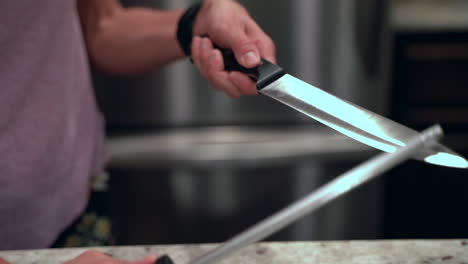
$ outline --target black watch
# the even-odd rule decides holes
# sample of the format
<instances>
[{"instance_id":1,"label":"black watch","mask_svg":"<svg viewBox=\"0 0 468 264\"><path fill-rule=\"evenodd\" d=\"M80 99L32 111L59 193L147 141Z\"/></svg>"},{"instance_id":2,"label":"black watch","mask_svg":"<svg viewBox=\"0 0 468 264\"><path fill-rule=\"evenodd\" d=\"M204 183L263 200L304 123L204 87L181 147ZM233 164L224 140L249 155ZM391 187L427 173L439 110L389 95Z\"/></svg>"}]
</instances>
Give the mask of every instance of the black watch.
<instances>
[{"instance_id":1,"label":"black watch","mask_svg":"<svg viewBox=\"0 0 468 264\"><path fill-rule=\"evenodd\" d=\"M198 3L189 7L184 13L181 17L178 22L177 31L176 33L177 39L185 55L190 56L191 54L191 46L193 35L193 27L194 23L199 11L202 6L202 3Z\"/></svg>"}]
</instances>

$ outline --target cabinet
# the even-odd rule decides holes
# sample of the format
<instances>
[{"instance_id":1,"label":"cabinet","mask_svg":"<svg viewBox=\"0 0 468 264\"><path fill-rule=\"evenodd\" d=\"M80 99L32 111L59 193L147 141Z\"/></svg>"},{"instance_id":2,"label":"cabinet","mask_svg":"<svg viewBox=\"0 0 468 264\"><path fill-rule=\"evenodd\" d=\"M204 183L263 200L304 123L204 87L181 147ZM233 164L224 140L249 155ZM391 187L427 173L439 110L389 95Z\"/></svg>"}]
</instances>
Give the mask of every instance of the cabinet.
<instances>
[{"instance_id":1,"label":"cabinet","mask_svg":"<svg viewBox=\"0 0 468 264\"><path fill-rule=\"evenodd\" d=\"M467 157L468 153L468 32L427 32L423 33L407 32L396 34L394 42L394 53L391 115L393 119L410 127L421 130L435 123L441 124L447 134L443 140L448 146ZM414 161L410 161L389 172L386 178L384 233L386 238L433 238L468 237L468 170L439 167Z\"/></svg>"}]
</instances>

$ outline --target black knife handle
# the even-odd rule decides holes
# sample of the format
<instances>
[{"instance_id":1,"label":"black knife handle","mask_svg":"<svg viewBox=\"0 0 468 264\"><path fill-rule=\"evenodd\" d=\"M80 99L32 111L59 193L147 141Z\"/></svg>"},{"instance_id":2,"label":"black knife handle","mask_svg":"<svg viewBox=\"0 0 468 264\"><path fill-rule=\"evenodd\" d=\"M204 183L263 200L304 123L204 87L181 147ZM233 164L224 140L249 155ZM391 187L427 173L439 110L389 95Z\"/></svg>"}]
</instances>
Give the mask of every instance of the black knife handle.
<instances>
[{"instance_id":1,"label":"black knife handle","mask_svg":"<svg viewBox=\"0 0 468 264\"><path fill-rule=\"evenodd\" d=\"M256 82L257 89L260 90L279 78L285 74L284 70L281 67L262 58L262 64L256 67L252 68L246 68L238 63L236 59L232 50L222 48L215 46L215 48L219 49L222 53L226 72L227 71L238 71L247 74L250 78Z\"/></svg>"},{"instance_id":2,"label":"black knife handle","mask_svg":"<svg viewBox=\"0 0 468 264\"><path fill-rule=\"evenodd\" d=\"M174 263L171 258L167 255L164 255L160 257L155 261L155 264L174 264Z\"/></svg>"},{"instance_id":3,"label":"black knife handle","mask_svg":"<svg viewBox=\"0 0 468 264\"><path fill-rule=\"evenodd\" d=\"M247 74L253 81L257 81L259 76L258 67L250 68L246 68L238 63L236 59L232 50L228 49L221 48L215 45L215 48L220 50L223 57L225 71L238 71Z\"/></svg>"}]
</instances>

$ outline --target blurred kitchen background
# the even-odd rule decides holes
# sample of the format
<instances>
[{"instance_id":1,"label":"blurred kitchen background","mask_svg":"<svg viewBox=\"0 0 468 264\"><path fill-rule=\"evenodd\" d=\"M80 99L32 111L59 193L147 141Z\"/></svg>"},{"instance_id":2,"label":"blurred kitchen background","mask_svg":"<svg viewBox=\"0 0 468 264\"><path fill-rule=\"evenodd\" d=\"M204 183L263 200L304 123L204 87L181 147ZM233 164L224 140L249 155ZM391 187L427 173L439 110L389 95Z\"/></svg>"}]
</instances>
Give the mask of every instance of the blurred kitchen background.
<instances>
[{"instance_id":1,"label":"blurred kitchen background","mask_svg":"<svg viewBox=\"0 0 468 264\"><path fill-rule=\"evenodd\" d=\"M286 206L321 185L377 153L365 145L352 141L276 102L263 96L249 97L233 100L211 88L186 58L162 70L131 77L109 76L93 71L97 97L106 119L110 161L109 168L115 233L118 244L155 244L221 242ZM468 0L290 0L286 1L244 0L241 2L276 43L279 64L289 73L345 99L419 130L435 123L442 124L446 132L445 144L468 157ZM414 161L409 161L376 180L329 204L269 238L269 240L317 240L468 237L468 171L438 167ZM194 2L190 0L124 0L123 4L168 9L185 7Z\"/></svg>"}]
</instances>

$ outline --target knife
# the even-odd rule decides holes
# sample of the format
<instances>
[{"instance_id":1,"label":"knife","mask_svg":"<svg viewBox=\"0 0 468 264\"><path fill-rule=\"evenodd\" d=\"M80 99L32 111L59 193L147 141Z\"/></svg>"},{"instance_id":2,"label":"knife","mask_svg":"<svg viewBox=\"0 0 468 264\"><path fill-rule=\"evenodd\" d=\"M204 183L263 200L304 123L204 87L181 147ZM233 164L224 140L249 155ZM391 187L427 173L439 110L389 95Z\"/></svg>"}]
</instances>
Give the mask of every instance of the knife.
<instances>
[{"instance_id":1,"label":"knife","mask_svg":"<svg viewBox=\"0 0 468 264\"><path fill-rule=\"evenodd\" d=\"M216 47L222 51L226 71L239 71L246 74L255 81L259 93L265 95L286 105L353 139L385 152L393 152L409 143L410 139L416 136L420 133L391 120L352 103L348 102L321 89L305 82L286 73L280 66L263 59L260 66L253 68L245 68L237 62L231 50ZM468 161L460 155L440 143L436 143L421 150L413 158L433 164L459 168L468 168Z\"/></svg>"}]
</instances>

